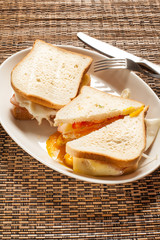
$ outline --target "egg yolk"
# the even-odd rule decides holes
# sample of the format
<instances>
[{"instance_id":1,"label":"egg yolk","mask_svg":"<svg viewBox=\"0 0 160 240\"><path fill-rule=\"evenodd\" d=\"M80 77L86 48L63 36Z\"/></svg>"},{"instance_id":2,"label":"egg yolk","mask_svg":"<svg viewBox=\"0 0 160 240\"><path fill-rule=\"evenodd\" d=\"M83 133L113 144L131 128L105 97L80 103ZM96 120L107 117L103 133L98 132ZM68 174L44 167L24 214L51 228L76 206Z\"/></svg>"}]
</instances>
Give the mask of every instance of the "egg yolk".
<instances>
[{"instance_id":1,"label":"egg yolk","mask_svg":"<svg viewBox=\"0 0 160 240\"><path fill-rule=\"evenodd\" d=\"M63 138L62 134L58 132L56 132L50 136L46 142L46 148L50 157L51 157L58 160L61 163L71 168L73 168L73 159L68 153L67 155L65 150L66 142L67 142L65 138Z\"/></svg>"}]
</instances>

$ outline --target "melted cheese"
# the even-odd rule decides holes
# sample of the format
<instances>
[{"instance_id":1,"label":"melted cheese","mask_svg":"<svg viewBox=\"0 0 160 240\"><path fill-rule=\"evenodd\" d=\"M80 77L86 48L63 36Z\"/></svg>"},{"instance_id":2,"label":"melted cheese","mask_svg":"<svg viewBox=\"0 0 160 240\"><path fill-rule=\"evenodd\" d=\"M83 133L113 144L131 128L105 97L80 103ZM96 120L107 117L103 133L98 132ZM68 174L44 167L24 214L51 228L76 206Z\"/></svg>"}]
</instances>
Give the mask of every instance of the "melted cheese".
<instances>
[{"instance_id":1,"label":"melted cheese","mask_svg":"<svg viewBox=\"0 0 160 240\"><path fill-rule=\"evenodd\" d=\"M123 170L113 165L106 163L108 162L103 161L87 159L73 157L73 171L76 173L84 174L88 175L97 176L107 176L105 175L112 176L118 176L123 174Z\"/></svg>"},{"instance_id":2,"label":"melted cheese","mask_svg":"<svg viewBox=\"0 0 160 240\"><path fill-rule=\"evenodd\" d=\"M16 99L19 104L20 107L22 107L26 108L31 115L37 120L40 125L42 121L42 119L44 119L48 120L51 125L53 125L53 123L50 118L51 116L55 116L57 111L53 109L46 107L40 105L32 102L23 97L16 93L15 95Z\"/></svg>"}]
</instances>

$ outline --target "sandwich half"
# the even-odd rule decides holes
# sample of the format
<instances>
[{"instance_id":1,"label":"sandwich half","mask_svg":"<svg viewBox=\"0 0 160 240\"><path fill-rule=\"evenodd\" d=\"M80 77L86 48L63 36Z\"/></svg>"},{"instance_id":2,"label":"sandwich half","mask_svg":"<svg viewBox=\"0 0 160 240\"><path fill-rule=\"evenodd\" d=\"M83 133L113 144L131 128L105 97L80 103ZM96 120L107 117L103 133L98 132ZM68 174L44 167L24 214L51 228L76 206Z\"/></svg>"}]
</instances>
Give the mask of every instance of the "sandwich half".
<instances>
[{"instance_id":1,"label":"sandwich half","mask_svg":"<svg viewBox=\"0 0 160 240\"><path fill-rule=\"evenodd\" d=\"M56 116L54 120L54 125L58 127L58 131L62 134L64 138L69 139L73 139L78 138L91 132L97 130L110 123L117 120L122 118L127 115L135 116L139 114L144 108L144 104L137 101L124 98L103 92L91 87L87 86L83 86L79 95L68 104L57 112Z\"/></svg>"},{"instance_id":2,"label":"sandwich half","mask_svg":"<svg viewBox=\"0 0 160 240\"><path fill-rule=\"evenodd\" d=\"M67 157L73 160L73 171L76 173L95 176L104 176L109 175L116 176L131 172L136 170L139 161L145 148L146 144L146 134L144 118L147 111L148 107L145 108L139 115L134 117L126 116L122 119L120 119L105 126L100 129L78 139L66 143L66 147Z\"/></svg>"},{"instance_id":3,"label":"sandwich half","mask_svg":"<svg viewBox=\"0 0 160 240\"><path fill-rule=\"evenodd\" d=\"M89 68L92 62L92 58L84 55L66 50L40 40L36 40L33 46L31 51L16 65L12 71L11 76L11 85L15 92L11 100L14 106L13 115L17 118L21 119L25 119L36 118L40 123L43 118L45 118L51 123L53 123L53 119L57 111L58 110L63 107L76 97L80 88L84 84L88 84L89 77L85 75Z\"/></svg>"}]
</instances>

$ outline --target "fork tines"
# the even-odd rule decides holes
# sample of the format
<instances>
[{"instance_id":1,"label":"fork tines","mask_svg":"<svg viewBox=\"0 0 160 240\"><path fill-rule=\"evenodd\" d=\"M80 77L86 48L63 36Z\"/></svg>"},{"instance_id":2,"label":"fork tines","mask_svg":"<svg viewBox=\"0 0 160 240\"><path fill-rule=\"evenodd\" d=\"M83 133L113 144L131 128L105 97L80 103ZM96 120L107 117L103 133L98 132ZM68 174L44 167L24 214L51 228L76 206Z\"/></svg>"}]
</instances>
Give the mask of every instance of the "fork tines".
<instances>
[{"instance_id":1,"label":"fork tines","mask_svg":"<svg viewBox=\"0 0 160 240\"><path fill-rule=\"evenodd\" d=\"M107 59L96 61L94 65L94 70L95 72L108 69L124 68L126 67L126 59L118 59L112 58L114 59Z\"/></svg>"}]
</instances>

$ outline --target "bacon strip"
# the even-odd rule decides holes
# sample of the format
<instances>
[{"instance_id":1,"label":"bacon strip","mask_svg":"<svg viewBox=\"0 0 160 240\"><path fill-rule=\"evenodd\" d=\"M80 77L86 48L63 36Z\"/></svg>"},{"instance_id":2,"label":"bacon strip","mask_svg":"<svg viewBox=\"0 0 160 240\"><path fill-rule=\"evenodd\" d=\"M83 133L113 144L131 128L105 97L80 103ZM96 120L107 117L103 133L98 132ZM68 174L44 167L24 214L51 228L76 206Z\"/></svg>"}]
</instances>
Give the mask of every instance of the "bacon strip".
<instances>
[{"instance_id":1,"label":"bacon strip","mask_svg":"<svg viewBox=\"0 0 160 240\"><path fill-rule=\"evenodd\" d=\"M16 99L15 96L15 94L13 94L13 95L10 100L10 101L13 105L18 107L19 105L19 104Z\"/></svg>"},{"instance_id":2,"label":"bacon strip","mask_svg":"<svg viewBox=\"0 0 160 240\"><path fill-rule=\"evenodd\" d=\"M10 100L10 101L14 106L11 111L12 111L13 116L17 119L22 120L29 120L33 118L33 116L29 113L27 109L23 107L20 107L18 102L17 101L15 97L15 94L13 94L13 95Z\"/></svg>"}]
</instances>

